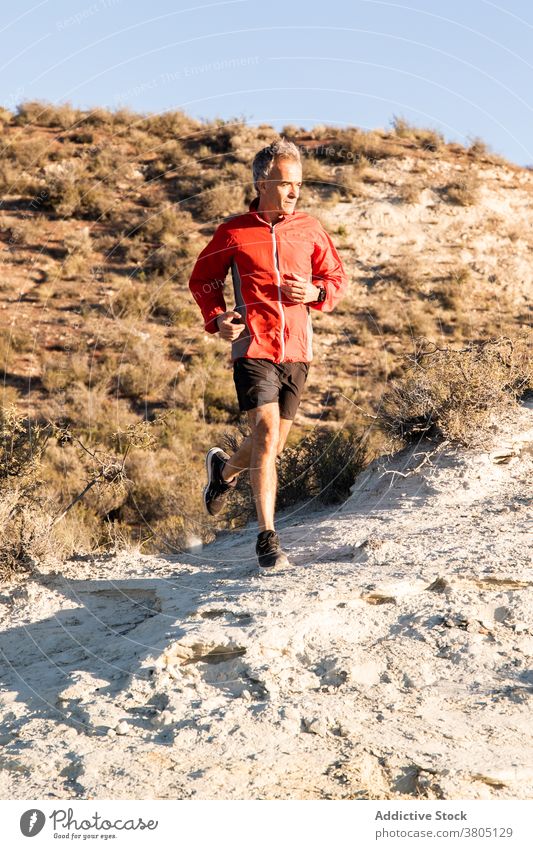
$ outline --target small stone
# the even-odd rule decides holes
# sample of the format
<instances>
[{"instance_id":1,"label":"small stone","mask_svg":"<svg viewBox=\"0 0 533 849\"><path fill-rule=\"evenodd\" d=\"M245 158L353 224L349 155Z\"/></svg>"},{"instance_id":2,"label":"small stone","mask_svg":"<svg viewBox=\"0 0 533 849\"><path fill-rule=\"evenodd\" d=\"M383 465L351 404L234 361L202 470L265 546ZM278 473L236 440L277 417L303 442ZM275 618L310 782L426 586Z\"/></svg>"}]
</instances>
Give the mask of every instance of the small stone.
<instances>
[{"instance_id":1,"label":"small stone","mask_svg":"<svg viewBox=\"0 0 533 849\"><path fill-rule=\"evenodd\" d=\"M327 726L325 721L322 717L318 716L303 718L303 726L304 730L308 733L315 734L318 736L325 736L327 732Z\"/></svg>"},{"instance_id":2,"label":"small stone","mask_svg":"<svg viewBox=\"0 0 533 849\"><path fill-rule=\"evenodd\" d=\"M111 738L116 736L117 734L116 730L112 728L108 728L106 734L106 736L111 737Z\"/></svg>"},{"instance_id":3,"label":"small stone","mask_svg":"<svg viewBox=\"0 0 533 849\"><path fill-rule=\"evenodd\" d=\"M129 724L125 720L121 720L115 727L115 731L117 735L124 736L128 734L130 729Z\"/></svg>"},{"instance_id":4,"label":"small stone","mask_svg":"<svg viewBox=\"0 0 533 849\"><path fill-rule=\"evenodd\" d=\"M245 701L251 701L251 695L249 691L245 689L244 689L241 694L241 698Z\"/></svg>"}]
</instances>

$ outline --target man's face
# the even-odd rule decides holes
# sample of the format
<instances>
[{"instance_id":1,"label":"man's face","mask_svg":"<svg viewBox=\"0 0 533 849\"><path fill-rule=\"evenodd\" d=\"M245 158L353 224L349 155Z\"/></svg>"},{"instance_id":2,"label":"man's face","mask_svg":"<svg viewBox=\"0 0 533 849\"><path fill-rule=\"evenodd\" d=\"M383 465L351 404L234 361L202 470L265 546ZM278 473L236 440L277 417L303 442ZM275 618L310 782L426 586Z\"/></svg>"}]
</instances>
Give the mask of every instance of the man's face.
<instances>
[{"instance_id":1,"label":"man's face","mask_svg":"<svg viewBox=\"0 0 533 849\"><path fill-rule=\"evenodd\" d=\"M261 208L269 211L287 214L293 214L298 199L302 180L302 166L292 159L276 158L267 180L258 180Z\"/></svg>"}]
</instances>

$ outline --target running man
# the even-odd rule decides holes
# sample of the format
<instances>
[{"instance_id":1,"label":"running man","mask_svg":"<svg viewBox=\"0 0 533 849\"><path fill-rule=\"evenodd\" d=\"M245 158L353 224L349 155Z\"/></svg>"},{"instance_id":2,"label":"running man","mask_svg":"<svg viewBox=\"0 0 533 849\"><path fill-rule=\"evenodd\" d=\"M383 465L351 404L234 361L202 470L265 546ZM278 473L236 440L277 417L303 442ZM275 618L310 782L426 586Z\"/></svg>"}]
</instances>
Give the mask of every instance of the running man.
<instances>
[{"instance_id":1,"label":"running man","mask_svg":"<svg viewBox=\"0 0 533 849\"><path fill-rule=\"evenodd\" d=\"M248 469L257 512L259 532L256 547L259 567L287 566L290 562L281 547L274 523L277 484L276 457L281 455L298 408L312 358L312 326L310 308L330 312L345 293L347 280L341 261L329 236L316 218L295 210L302 182L302 168L299 149L282 137L258 152L253 161L253 180L257 195L246 213L234 216L223 222L198 257L189 282L189 287L202 312L206 330L230 342L234 381L240 410L247 413L251 434L231 456L218 447L211 448L206 457L208 483L204 490L205 507L212 516L219 513L228 494L236 485L238 475ZM230 268L232 273L235 307L228 311L223 292L225 276Z\"/></svg>"}]
</instances>

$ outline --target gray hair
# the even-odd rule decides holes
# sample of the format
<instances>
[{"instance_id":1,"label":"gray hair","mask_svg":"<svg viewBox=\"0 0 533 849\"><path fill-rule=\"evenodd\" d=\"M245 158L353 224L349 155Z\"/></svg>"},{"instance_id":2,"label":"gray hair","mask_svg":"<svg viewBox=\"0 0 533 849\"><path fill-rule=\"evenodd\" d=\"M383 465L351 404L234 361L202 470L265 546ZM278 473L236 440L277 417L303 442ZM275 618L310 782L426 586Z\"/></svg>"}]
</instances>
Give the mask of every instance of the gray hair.
<instances>
[{"instance_id":1,"label":"gray hair","mask_svg":"<svg viewBox=\"0 0 533 849\"><path fill-rule=\"evenodd\" d=\"M301 159L298 147L292 142L281 137L269 145L261 150L255 155L252 166L253 178L254 186L257 192L257 181L261 179L267 179L271 171L276 158L281 158L290 159L300 163Z\"/></svg>"}]
</instances>

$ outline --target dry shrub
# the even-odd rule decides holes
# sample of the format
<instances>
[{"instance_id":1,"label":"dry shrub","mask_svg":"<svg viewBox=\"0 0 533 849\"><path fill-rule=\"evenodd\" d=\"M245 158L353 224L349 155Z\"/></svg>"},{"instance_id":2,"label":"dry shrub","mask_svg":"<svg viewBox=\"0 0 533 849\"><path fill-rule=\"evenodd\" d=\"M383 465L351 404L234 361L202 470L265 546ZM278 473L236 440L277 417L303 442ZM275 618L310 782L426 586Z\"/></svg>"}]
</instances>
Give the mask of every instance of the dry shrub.
<instances>
[{"instance_id":1,"label":"dry shrub","mask_svg":"<svg viewBox=\"0 0 533 849\"><path fill-rule=\"evenodd\" d=\"M85 125L99 127L106 127L111 125L113 121L113 113L101 107L98 107L80 114L79 121L80 125Z\"/></svg>"},{"instance_id":2,"label":"dry shrub","mask_svg":"<svg viewBox=\"0 0 533 849\"><path fill-rule=\"evenodd\" d=\"M336 169L335 174L335 184L340 192L340 199L348 202L357 197L365 197L367 194L363 181L366 166L362 164L363 160L358 164L354 165L342 166Z\"/></svg>"},{"instance_id":3,"label":"dry shrub","mask_svg":"<svg viewBox=\"0 0 533 849\"><path fill-rule=\"evenodd\" d=\"M443 306L447 309L451 310L457 314L462 314L469 305L471 300L471 293L473 282L471 269L467 266L459 264L451 268L445 280L440 286L436 287L436 292Z\"/></svg>"},{"instance_id":4,"label":"dry shrub","mask_svg":"<svg viewBox=\"0 0 533 849\"><path fill-rule=\"evenodd\" d=\"M179 247L172 247L163 245L149 254L144 263L143 268L146 273L157 276L160 275L166 280L170 280L179 285L185 285L188 281L190 273L191 265L188 248L186 242L182 242Z\"/></svg>"},{"instance_id":5,"label":"dry shrub","mask_svg":"<svg viewBox=\"0 0 533 849\"><path fill-rule=\"evenodd\" d=\"M83 555L97 551L102 545L103 530L101 519L89 508L82 503L75 506L53 530L54 543L58 557L65 559L77 555Z\"/></svg>"},{"instance_id":6,"label":"dry shrub","mask_svg":"<svg viewBox=\"0 0 533 849\"><path fill-rule=\"evenodd\" d=\"M40 497L29 498L27 493L20 493L17 489L0 486L1 495L0 508L0 581L9 581L30 571L37 561L60 554L50 536L52 519L46 507L46 500Z\"/></svg>"},{"instance_id":7,"label":"dry shrub","mask_svg":"<svg viewBox=\"0 0 533 849\"><path fill-rule=\"evenodd\" d=\"M531 359L524 340L512 341L506 337L481 343L472 343L462 349L440 348L420 340L410 360L410 366L404 377L392 383L381 400L380 418L387 431L394 436L409 440L425 436L439 440L446 439L469 445L483 441L494 418L503 416L532 382Z\"/></svg>"},{"instance_id":8,"label":"dry shrub","mask_svg":"<svg viewBox=\"0 0 533 849\"><path fill-rule=\"evenodd\" d=\"M168 385L174 374L175 369L173 365L164 355L161 345L149 339L150 340L139 340L126 351L116 373L116 387L118 392L127 397L139 400L165 398Z\"/></svg>"},{"instance_id":9,"label":"dry shrub","mask_svg":"<svg viewBox=\"0 0 533 849\"><path fill-rule=\"evenodd\" d=\"M12 195L36 198L41 190L41 186L40 182L27 172L18 168L12 162L2 161L0 164L0 192L4 195Z\"/></svg>"},{"instance_id":10,"label":"dry shrub","mask_svg":"<svg viewBox=\"0 0 533 849\"><path fill-rule=\"evenodd\" d=\"M132 233L137 232L147 240L169 246L183 246L187 241L187 236L193 228L193 220L189 212L179 209L174 206L165 205L150 211L149 215L133 228Z\"/></svg>"},{"instance_id":11,"label":"dry shrub","mask_svg":"<svg viewBox=\"0 0 533 849\"><path fill-rule=\"evenodd\" d=\"M110 302L110 310L113 317L121 319L127 318L140 319L144 320L148 317L150 310L150 294L145 284L134 281L129 281L121 286Z\"/></svg>"},{"instance_id":12,"label":"dry shrub","mask_svg":"<svg viewBox=\"0 0 533 849\"><path fill-rule=\"evenodd\" d=\"M18 328L11 326L8 328L2 327L0 334L0 375L5 383L5 374L14 371L16 367L15 364L20 354L33 353L36 346L35 339L29 329Z\"/></svg>"},{"instance_id":13,"label":"dry shrub","mask_svg":"<svg viewBox=\"0 0 533 849\"><path fill-rule=\"evenodd\" d=\"M306 182L315 185L321 186L324 184L328 184L332 181L328 170L324 164L317 158L313 156L303 159L303 177Z\"/></svg>"},{"instance_id":14,"label":"dry shrub","mask_svg":"<svg viewBox=\"0 0 533 849\"><path fill-rule=\"evenodd\" d=\"M183 308L179 307L181 296L177 287L171 282L157 276L142 282L131 281L123 285L110 302L110 310L113 316L120 319L126 318L147 321L150 317L170 319L174 321L177 313L183 314Z\"/></svg>"},{"instance_id":15,"label":"dry shrub","mask_svg":"<svg viewBox=\"0 0 533 849\"><path fill-rule=\"evenodd\" d=\"M403 116L394 116L392 122L393 130L396 136L414 141L423 149L434 152L440 149L445 144L443 135L437 130L430 128L421 128L411 124Z\"/></svg>"},{"instance_id":16,"label":"dry shrub","mask_svg":"<svg viewBox=\"0 0 533 849\"><path fill-rule=\"evenodd\" d=\"M103 218L109 214L116 200L115 195L88 176L82 165L77 161L68 161L63 163L52 164L45 168L45 175L46 205L54 210L58 216L63 218L76 217L95 219Z\"/></svg>"},{"instance_id":17,"label":"dry shrub","mask_svg":"<svg viewBox=\"0 0 533 849\"><path fill-rule=\"evenodd\" d=\"M127 473L129 482L127 499L117 512L117 520L124 524L130 536L133 529L137 529L146 549L158 552L184 550L194 536L204 542L210 541L213 537L212 525L205 513L202 496L202 488L199 484L197 474L191 474L191 452L189 446L174 438L171 448L160 447L157 452L137 452L127 464Z\"/></svg>"},{"instance_id":18,"label":"dry shrub","mask_svg":"<svg viewBox=\"0 0 533 849\"><path fill-rule=\"evenodd\" d=\"M418 181L411 181L403 184L398 187L398 196L401 201L407 204L415 204L419 202L421 194L425 187L423 183Z\"/></svg>"},{"instance_id":19,"label":"dry shrub","mask_svg":"<svg viewBox=\"0 0 533 849\"><path fill-rule=\"evenodd\" d=\"M423 274L421 264L419 258L415 255L401 257L397 260L392 260L381 265L378 274L378 279L395 284L401 288L403 292L415 293L420 292L424 287Z\"/></svg>"},{"instance_id":20,"label":"dry shrub","mask_svg":"<svg viewBox=\"0 0 533 849\"><path fill-rule=\"evenodd\" d=\"M357 163L364 161L371 164L388 157L400 155L403 151L383 138L377 131L364 131L358 128L340 129L335 128L333 131L334 141L326 146L325 152L330 161L345 164Z\"/></svg>"},{"instance_id":21,"label":"dry shrub","mask_svg":"<svg viewBox=\"0 0 533 849\"><path fill-rule=\"evenodd\" d=\"M62 129L67 129L77 122L80 118L82 113L75 109L68 103L60 105L56 105L43 101L26 101L18 105L15 118L16 123L23 126L28 124L45 127L58 127Z\"/></svg>"},{"instance_id":22,"label":"dry shrub","mask_svg":"<svg viewBox=\"0 0 533 849\"><path fill-rule=\"evenodd\" d=\"M317 501L323 504L331 504L343 502L350 494L350 489L356 477L366 464L366 452L363 438L348 428L335 430L324 427L318 427L294 446L285 450L280 459L278 477L278 493L277 506L281 509L302 501Z\"/></svg>"},{"instance_id":23,"label":"dry shrub","mask_svg":"<svg viewBox=\"0 0 533 849\"><path fill-rule=\"evenodd\" d=\"M13 219L12 223L5 218L5 224L3 230L10 248L26 246L33 243L38 237L38 229L33 221L21 219Z\"/></svg>"},{"instance_id":24,"label":"dry shrub","mask_svg":"<svg viewBox=\"0 0 533 849\"><path fill-rule=\"evenodd\" d=\"M114 147L100 149L95 156L88 162L89 169L87 173L87 178L96 183L102 182L106 187L115 186L119 180L130 183L135 180L134 169L131 164L129 158L121 148ZM143 180L142 175L140 173L137 180Z\"/></svg>"},{"instance_id":25,"label":"dry shrub","mask_svg":"<svg viewBox=\"0 0 533 849\"><path fill-rule=\"evenodd\" d=\"M156 115L152 115L145 118L139 123L139 128L150 134L161 138L174 140L188 135L196 130L199 125L196 121L180 111L170 111Z\"/></svg>"},{"instance_id":26,"label":"dry shrub","mask_svg":"<svg viewBox=\"0 0 533 849\"><path fill-rule=\"evenodd\" d=\"M12 578L17 574L27 572L32 566L36 558L44 556L50 549L49 539L51 520L39 491L40 482L38 476L41 458L50 435L46 429L33 425L13 408L0 408L0 581Z\"/></svg>"},{"instance_id":27,"label":"dry shrub","mask_svg":"<svg viewBox=\"0 0 533 849\"><path fill-rule=\"evenodd\" d=\"M195 200L195 208L197 213L204 222L214 222L222 217L242 211L244 204L244 192L242 186L237 184L217 183L215 185L204 190Z\"/></svg>"},{"instance_id":28,"label":"dry shrub","mask_svg":"<svg viewBox=\"0 0 533 849\"><path fill-rule=\"evenodd\" d=\"M173 139L155 147L159 157L165 166L165 173L171 172L184 167L188 161L189 156L178 139Z\"/></svg>"},{"instance_id":29,"label":"dry shrub","mask_svg":"<svg viewBox=\"0 0 533 849\"><path fill-rule=\"evenodd\" d=\"M51 150L51 146L49 140L41 138L35 138L29 137L11 141L3 147L0 153L0 157L5 160L8 160L18 165L22 168L32 168L37 169L44 166L49 161Z\"/></svg>"},{"instance_id":30,"label":"dry shrub","mask_svg":"<svg viewBox=\"0 0 533 849\"><path fill-rule=\"evenodd\" d=\"M51 412L64 418L75 426L79 432L95 442L107 442L114 431L125 428L133 422L135 417L128 405L121 402L115 397L110 397L110 391L115 373L115 369L108 378L104 375L98 376L98 380L92 376L89 381L71 381L65 389L65 404L57 409L52 408Z\"/></svg>"},{"instance_id":31,"label":"dry shrub","mask_svg":"<svg viewBox=\"0 0 533 849\"><path fill-rule=\"evenodd\" d=\"M255 197L256 193L253 183L251 169L249 163L237 162L230 162L226 161L224 165L224 175L228 182L240 185L244 193L244 202L247 206Z\"/></svg>"},{"instance_id":32,"label":"dry shrub","mask_svg":"<svg viewBox=\"0 0 533 849\"><path fill-rule=\"evenodd\" d=\"M72 279L81 274L87 271L90 258L92 254L92 243L88 226L72 232L65 237L64 242L66 253L66 257L63 263L62 268L63 276L67 279Z\"/></svg>"},{"instance_id":33,"label":"dry shrub","mask_svg":"<svg viewBox=\"0 0 533 849\"><path fill-rule=\"evenodd\" d=\"M450 182L443 187L443 193L447 201L454 204L467 207L478 203L481 184L479 177L476 173L469 173Z\"/></svg>"},{"instance_id":34,"label":"dry shrub","mask_svg":"<svg viewBox=\"0 0 533 849\"><path fill-rule=\"evenodd\" d=\"M478 137L473 137L467 151L475 157L483 158L487 156L491 151L489 146L482 138Z\"/></svg>"}]
</instances>

